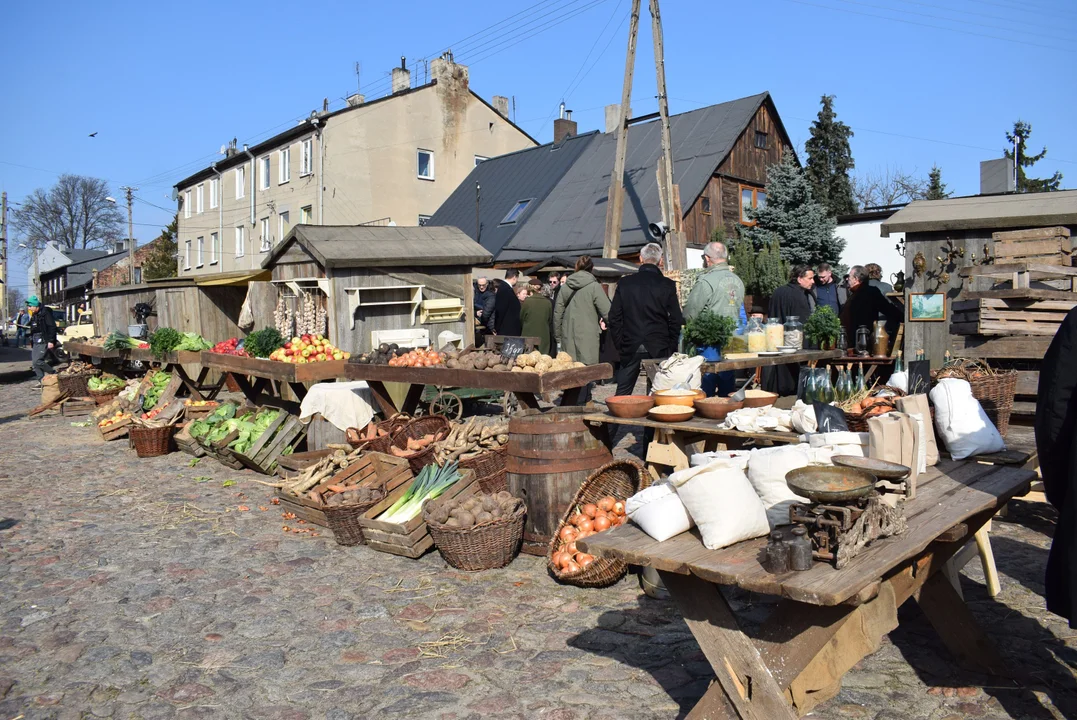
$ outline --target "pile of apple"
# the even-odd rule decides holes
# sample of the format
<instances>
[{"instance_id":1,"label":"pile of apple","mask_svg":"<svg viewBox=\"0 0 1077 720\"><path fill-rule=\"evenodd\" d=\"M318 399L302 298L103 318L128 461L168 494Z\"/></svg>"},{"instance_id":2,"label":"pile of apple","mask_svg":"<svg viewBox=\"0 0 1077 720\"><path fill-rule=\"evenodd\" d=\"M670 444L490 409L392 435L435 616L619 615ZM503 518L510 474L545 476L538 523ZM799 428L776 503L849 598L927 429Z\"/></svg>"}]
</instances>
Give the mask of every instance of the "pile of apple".
<instances>
[{"instance_id":1,"label":"pile of apple","mask_svg":"<svg viewBox=\"0 0 1077 720\"><path fill-rule=\"evenodd\" d=\"M238 347L239 339L234 337L218 343L210 350L215 353L247 357L248 355L244 349Z\"/></svg>"},{"instance_id":2,"label":"pile of apple","mask_svg":"<svg viewBox=\"0 0 1077 720\"><path fill-rule=\"evenodd\" d=\"M319 334L315 335L304 334L304 335L294 337L282 347L270 354L269 359L282 362L294 363L298 364L339 360L347 360L351 353L342 351L331 344L324 336Z\"/></svg>"},{"instance_id":3,"label":"pile of apple","mask_svg":"<svg viewBox=\"0 0 1077 720\"><path fill-rule=\"evenodd\" d=\"M98 423L98 427L105 428L123 422L131 417L131 413L124 413L117 411L114 415L104 419Z\"/></svg>"}]
</instances>

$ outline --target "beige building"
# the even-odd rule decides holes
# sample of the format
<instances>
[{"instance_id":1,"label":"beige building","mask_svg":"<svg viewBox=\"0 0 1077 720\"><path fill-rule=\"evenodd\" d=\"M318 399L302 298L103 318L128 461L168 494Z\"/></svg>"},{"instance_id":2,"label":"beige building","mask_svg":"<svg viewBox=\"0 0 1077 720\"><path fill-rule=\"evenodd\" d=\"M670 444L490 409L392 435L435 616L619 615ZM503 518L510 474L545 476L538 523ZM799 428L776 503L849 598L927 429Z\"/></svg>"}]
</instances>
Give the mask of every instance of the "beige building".
<instances>
[{"instance_id":1,"label":"beige building","mask_svg":"<svg viewBox=\"0 0 1077 720\"><path fill-rule=\"evenodd\" d=\"M469 89L468 68L445 56L430 63L430 83L412 88L408 70L396 67L392 73L392 95L367 103L360 94L348 98L348 107L334 112L315 112L296 126L252 147L229 147L221 160L177 183L179 276L240 272L258 269L269 250L284 238L293 224L344 225L368 224L410 226L423 224L479 162L485 159L537 145L536 141L508 119L507 98L495 96L491 105Z\"/></svg>"}]
</instances>

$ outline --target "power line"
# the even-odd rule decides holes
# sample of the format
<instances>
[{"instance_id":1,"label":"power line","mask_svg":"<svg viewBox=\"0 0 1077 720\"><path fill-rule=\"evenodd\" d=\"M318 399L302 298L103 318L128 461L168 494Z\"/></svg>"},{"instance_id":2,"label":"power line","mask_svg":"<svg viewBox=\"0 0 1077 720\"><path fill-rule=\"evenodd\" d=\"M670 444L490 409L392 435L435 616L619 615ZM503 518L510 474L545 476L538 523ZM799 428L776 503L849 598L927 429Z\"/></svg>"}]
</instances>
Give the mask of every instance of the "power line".
<instances>
[{"instance_id":1,"label":"power line","mask_svg":"<svg viewBox=\"0 0 1077 720\"><path fill-rule=\"evenodd\" d=\"M990 29L1029 34L1036 34L1044 38L1049 38L1065 42L1069 42L1068 38L1044 34L1041 27L1035 31L1017 30L1011 26L1001 27L996 25L952 18L909 10L905 10L853 0L832 0L838 2L891 12L900 13L961 24L982 27ZM907 0L895 0L899 2L907 2ZM916 5L924 5L917 2Z\"/></svg>"}]
</instances>

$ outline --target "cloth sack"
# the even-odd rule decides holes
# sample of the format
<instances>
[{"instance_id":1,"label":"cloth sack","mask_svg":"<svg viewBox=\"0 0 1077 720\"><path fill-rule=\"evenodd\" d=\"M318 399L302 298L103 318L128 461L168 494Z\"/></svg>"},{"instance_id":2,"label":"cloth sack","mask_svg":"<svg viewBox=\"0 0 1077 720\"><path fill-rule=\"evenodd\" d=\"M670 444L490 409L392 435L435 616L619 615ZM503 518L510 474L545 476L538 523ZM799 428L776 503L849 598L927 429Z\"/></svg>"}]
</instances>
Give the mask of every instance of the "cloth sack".
<instances>
[{"instance_id":1,"label":"cloth sack","mask_svg":"<svg viewBox=\"0 0 1077 720\"><path fill-rule=\"evenodd\" d=\"M885 385L899 389L904 392L908 392L909 377L907 371L900 371L902 372L893 373Z\"/></svg>"},{"instance_id":2,"label":"cloth sack","mask_svg":"<svg viewBox=\"0 0 1077 720\"><path fill-rule=\"evenodd\" d=\"M680 471L671 475L669 479L688 513L699 529L704 546L711 550L726 547L735 543L768 534L770 528L763 505L744 472L725 460L717 460L711 464Z\"/></svg>"},{"instance_id":3,"label":"cloth sack","mask_svg":"<svg viewBox=\"0 0 1077 720\"><path fill-rule=\"evenodd\" d=\"M819 433L808 435L802 438L812 447L820 447L842 445L854 445L867 446L869 441L869 437L868 433L862 433L847 431L840 431L842 432Z\"/></svg>"},{"instance_id":4,"label":"cloth sack","mask_svg":"<svg viewBox=\"0 0 1077 720\"><path fill-rule=\"evenodd\" d=\"M791 424L793 431L801 434L814 433L818 431L818 425L814 407L806 404L802 400L797 400L791 411Z\"/></svg>"},{"instance_id":5,"label":"cloth sack","mask_svg":"<svg viewBox=\"0 0 1077 720\"><path fill-rule=\"evenodd\" d=\"M937 464L939 459L939 453L934 429L932 425L928 398L927 394L917 394L899 398L896 402L899 411L913 415L920 415L923 421L924 431L924 441L922 445L925 456L925 462L927 466L933 466Z\"/></svg>"},{"instance_id":6,"label":"cloth sack","mask_svg":"<svg viewBox=\"0 0 1077 720\"><path fill-rule=\"evenodd\" d=\"M869 439L868 433L859 433L847 431L827 433L818 433L801 436L801 440L809 445L809 455L812 463L819 464L832 464L832 457L836 455L847 455L865 458Z\"/></svg>"},{"instance_id":7,"label":"cloth sack","mask_svg":"<svg viewBox=\"0 0 1077 720\"><path fill-rule=\"evenodd\" d=\"M701 356L690 357L683 354L675 354L659 364L652 386L654 391L673 389L676 385L683 385L693 390L699 390L701 386L701 366L705 359Z\"/></svg>"},{"instance_id":8,"label":"cloth sack","mask_svg":"<svg viewBox=\"0 0 1077 720\"><path fill-rule=\"evenodd\" d=\"M971 387L967 381L956 378L944 378L930 391L929 397L936 410L935 427L953 458L958 460L979 454L1005 451L1005 442L976 399L972 395Z\"/></svg>"},{"instance_id":9,"label":"cloth sack","mask_svg":"<svg viewBox=\"0 0 1077 720\"><path fill-rule=\"evenodd\" d=\"M757 449L752 451L749 459L747 476L752 486L759 497L766 511L766 517L771 527L789 524L789 506L795 503L809 503L807 499L796 495L788 486L785 478L789 471L809 465L812 461L807 444Z\"/></svg>"},{"instance_id":10,"label":"cloth sack","mask_svg":"<svg viewBox=\"0 0 1077 720\"><path fill-rule=\"evenodd\" d=\"M690 459L690 467L697 467L707 465L717 460L725 460L745 471L747 470L747 465L750 455L750 451L712 451L714 452L697 453L692 455Z\"/></svg>"},{"instance_id":11,"label":"cloth sack","mask_svg":"<svg viewBox=\"0 0 1077 720\"><path fill-rule=\"evenodd\" d=\"M304 420L316 414L320 414L329 422L342 431L352 428L364 428L374 416L372 392L365 381L350 381L352 382L320 383L312 385L300 406L300 419Z\"/></svg>"},{"instance_id":12,"label":"cloth sack","mask_svg":"<svg viewBox=\"0 0 1077 720\"><path fill-rule=\"evenodd\" d=\"M668 482L663 482L644 489L627 499L625 506L627 517L655 540L661 542L689 530L694 524L684 505L673 486Z\"/></svg>"},{"instance_id":13,"label":"cloth sack","mask_svg":"<svg viewBox=\"0 0 1077 720\"><path fill-rule=\"evenodd\" d=\"M44 376L42 380L41 403L42 406L58 401L64 395L59 388L59 381L57 375L51 373Z\"/></svg>"},{"instance_id":14,"label":"cloth sack","mask_svg":"<svg viewBox=\"0 0 1077 720\"><path fill-rule=\"evenodd\" d=\"M910 468L910 473L907 480L913 488L920 471L920 435L918 423L908 414L897 412L892 412L868 418L869 438L868 457L900 464Z\"/></svg>"}]
</instances>

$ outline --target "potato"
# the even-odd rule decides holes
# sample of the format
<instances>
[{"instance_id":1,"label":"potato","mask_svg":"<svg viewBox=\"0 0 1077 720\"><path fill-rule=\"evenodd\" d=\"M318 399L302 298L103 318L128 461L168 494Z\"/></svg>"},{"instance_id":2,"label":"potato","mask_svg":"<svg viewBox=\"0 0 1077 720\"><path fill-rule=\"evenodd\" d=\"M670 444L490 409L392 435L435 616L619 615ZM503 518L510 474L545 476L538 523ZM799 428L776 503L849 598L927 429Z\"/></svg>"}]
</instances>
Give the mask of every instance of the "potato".
<instances>
[{"instance_id":1,"label":"potato","mask_svg":"<svg viewBox=\"0 0 1077 720\"><path fill-rule=\"evenodd\" d=\"M512 373L513 372L522 372L524 369L520 366L515 366L511 368Z\"/></svg>"},{"instance_id":2,"label":"potato","mask_svg":"<svg viewBox=\"0 0 1077 720\"><path fill-rule=\"evenodd\" d=\"M444 508L440 508L433 512L431 516L434 521L441 524L445 524L449 518L449 514Z\"/></svg>"},{"instance_id":3,"label":"potato","mask_svg":"<svg viewBox=\"0 0 1077 720\"><path fill-rule=\"evenodd\" d=\"M474 369L478 370L482 370L486 369L487 365L487 358L482 355L478 355L474 360Z\"/></svg>"},{"instance_id":4,"label":"potato","mask_svg":"<svg viewBox=\"0 0 1077 720\"><path fill-rule=\"evenodd\" d=\"M445 367L449 369L457 369L460 364L456 359L450 358L445 363Z\"/></svg>"},{"instance_id":5,"label":"potato","mask_svg":"<svg viewBox=\"0 0 1077 720\"><path fill-rule=\"evenodd\" d=\"M564 363L565 362L570 363L572 362L572 358L567 352L561 351L556 357L556 359Z\"/></svg>"},{"instance_id":6,"label":"potato","mask_svg":"<svg viewBox=\"0 0 1077 720\"><path fill-rule=\"evenodd\" d=\"M450 517L445 524L450 527L461 527L459 520L455 517Z\"/></svg>"},{"instance_id":7,"label":"potato","mask_svg":"<svg viewBox=\"0 0 1077 720\"><path fill-rule=\"evenodd\" d=\"M473 526L475 523L475 518L470 512L463 512L456 518L459 525L459 527L465 528Z\"/></svg>"},{"instance_id":8,"label":"potato","mask_svg":"<svg viewBox=\"0 0 1077 720\"><path fill-rule=\"evenodd\" d=\"M494 519L492 514L489 512L483 511L478 513L475 517L475 524L481 524L490 522Z\"/></svg>"},{"instance_id":9,"label":"potato","mask_svg":"<svg viewBox=\"0 0 1077 720\"><path fill-rule=\"evenodd\" d=\"M498 501L503 502L506 500L514 499L511 493L507 491L499 491L495 497Z\"/></svg>"},{"instance_id":10,"label":"potato","mask_svg":"<svg viewBox=\"0 0 1077 720\"><path fill-rule=\"evenodd\" d=\"M498 501L494 498L490 496L485 496L482 501L482 509L487 512L492 512L498 505Z\"/></svg>"}]
</instances>

